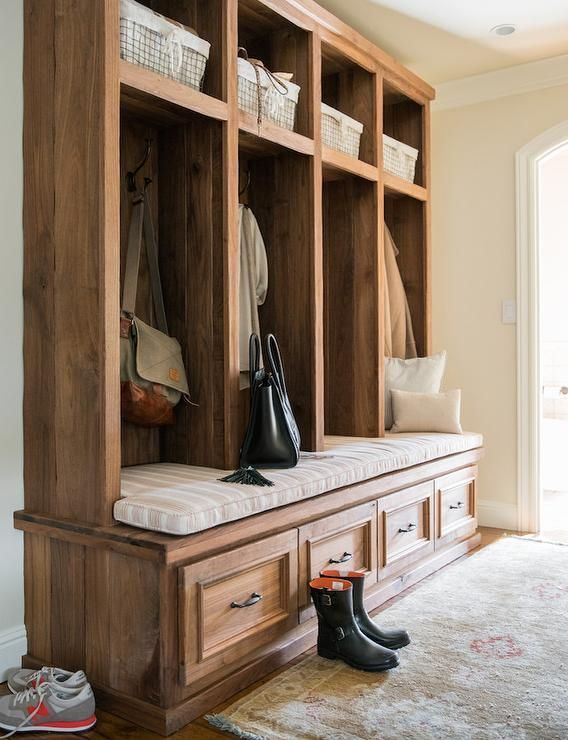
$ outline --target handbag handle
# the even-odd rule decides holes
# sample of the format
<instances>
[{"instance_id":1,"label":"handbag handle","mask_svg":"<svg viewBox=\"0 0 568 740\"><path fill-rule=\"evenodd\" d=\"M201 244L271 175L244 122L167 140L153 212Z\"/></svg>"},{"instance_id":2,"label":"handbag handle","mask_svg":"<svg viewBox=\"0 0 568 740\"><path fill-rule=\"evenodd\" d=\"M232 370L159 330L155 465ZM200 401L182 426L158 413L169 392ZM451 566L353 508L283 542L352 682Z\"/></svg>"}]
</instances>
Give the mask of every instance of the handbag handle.
<instances>
[{"instance_id":1,"label":"handbag handle","mask_svg":"<svg viewBox=\"0 0 568 740\"><path fill-rule=\"evenodd\" d=\"M261 345L260 340L257 334L251 333L249 340L249 365L250 387L252 389L255 376L260 368Z\"/></svg>"},{"instance_id":2,"label":"handbag handle","mask_svg":"<svg viewBox=\"0 0 568 740\"><path fill-rule=\"evenodd\" d=\"M274 335L270 333L266 337L266 354L272 375L273 375L278 388L283 398L287 398L287 390L285 378L281 356L278 343Z\"/></svg>"}]
</instances>

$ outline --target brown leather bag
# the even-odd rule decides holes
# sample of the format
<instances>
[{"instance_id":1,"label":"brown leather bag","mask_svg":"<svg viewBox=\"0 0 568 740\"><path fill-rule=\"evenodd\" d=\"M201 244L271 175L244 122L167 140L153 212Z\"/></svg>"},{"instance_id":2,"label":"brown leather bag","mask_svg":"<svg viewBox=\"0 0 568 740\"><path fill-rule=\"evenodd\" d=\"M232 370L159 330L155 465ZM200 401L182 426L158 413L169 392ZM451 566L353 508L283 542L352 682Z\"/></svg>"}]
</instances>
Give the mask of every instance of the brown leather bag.
<instances>
[{"instance_id":1,"label":"brown leather bag","mask_svg":"<svg viewBox=\"0 0 568 740\"><path fill-rule=\"evenodd\" d=\"M124 420L147 427L156 427L173 424L175 419L173 409L183 397L189 400L189 390L180 346L176 338L169 337L159 270L158 256L150 210L145 203L148 180L143 191L135 190L133 197L133 208L130 226L124 281L120 327L121 361L121 413ZM153 299L158 329L150 326L135 316L135 309L142 240L144 236Z\"/></svg>"}]
</instances>

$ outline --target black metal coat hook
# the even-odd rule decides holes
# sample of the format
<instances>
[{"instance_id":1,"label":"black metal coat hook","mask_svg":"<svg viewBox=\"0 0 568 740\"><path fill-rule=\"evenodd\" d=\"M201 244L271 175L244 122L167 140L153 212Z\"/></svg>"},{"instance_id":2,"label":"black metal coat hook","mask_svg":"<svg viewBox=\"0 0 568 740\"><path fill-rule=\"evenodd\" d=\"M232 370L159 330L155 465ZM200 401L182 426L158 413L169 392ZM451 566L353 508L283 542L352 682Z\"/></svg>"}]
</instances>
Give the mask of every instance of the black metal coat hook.
<instances>
[{"instance_id":1,"label":"black metal coat hook","mask_svg":"<svg viewBox=\"0 0 568 740\"><path fill-rule=\"evenodd\" d=\"M150 157L152 146L152 139L146 139L146 149L142 159L133 171L129 171L126 176L128 192L136 192L138 189L136 182L136 176L146 163ZM145 177L145 190L151 182L151 179Z\"/></svg>"}]
</instances>

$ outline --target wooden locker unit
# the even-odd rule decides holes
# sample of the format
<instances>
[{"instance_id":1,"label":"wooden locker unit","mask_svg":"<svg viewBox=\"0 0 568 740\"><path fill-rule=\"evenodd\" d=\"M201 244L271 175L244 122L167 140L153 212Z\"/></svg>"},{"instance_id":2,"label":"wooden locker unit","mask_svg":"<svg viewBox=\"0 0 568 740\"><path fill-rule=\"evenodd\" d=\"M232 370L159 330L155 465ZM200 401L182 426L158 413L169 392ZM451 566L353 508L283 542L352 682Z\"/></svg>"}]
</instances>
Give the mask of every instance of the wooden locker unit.
<instances>
[{"instance_id":1,"label":"wooden locker unit","mask_svg":"<svg viewBox=\"0 0 568 740\"><path fill-rule=\"evenodd\" d=\"M248 395L239 388L238 213L239 171L251 173L247 199L256 214L267 245L271 286L260 316L262 331L273 331L280 341L304 450L323 451L326 433L376 437L383 435L383 223L388 222L401 252L401 272L408 291L420 352L428 352L430 340L429 222L429 104L432 88L311 0L144 0L144 4L194 29L212 45L202 92L195 90L119 59L119 0L25 0L24 82L25 510L16 514L16 527L25 531L26 624L30 640L25 665L57 664L88 671L100 705L152 729L166 735L314 644L317 626L306 600L307 558L330 557L351 546L358 567L367 570L367 606L371 608L477 545L473 470L482 453L478 449L434 460L192 535L176 537L117 524L111 513L120 493L121 466L165 462L230 469L237 465ZM120 423L119 326L121 285L131 205L124 175L142 159L148 139L153 146L139 177L152 178L148 198L155 225L169 329L182 346L194 406L179 404L173 428L149 430ZM463 491L447 492L466 472L470 493L466 523L446 517L419 556L417 547L391 578L380 511L409 487L440 484L427 515L438 517L437 507ZM275 71L290 71L301 88L295 132L237 110L237 47L241 44ZM360 160L321 146L321 101L365 123ZM416 185L383 172L382 130L421 149ZM230 612L236 627L217 628L215 609L230 609L228 598L247 602L242 623ZM147 269L143 256L137 310L142 319L153 319ZM264 601L244 598L258 578ZM192 643L193 630L200 631L200 649Z\"/></svg>"}]
</instances>

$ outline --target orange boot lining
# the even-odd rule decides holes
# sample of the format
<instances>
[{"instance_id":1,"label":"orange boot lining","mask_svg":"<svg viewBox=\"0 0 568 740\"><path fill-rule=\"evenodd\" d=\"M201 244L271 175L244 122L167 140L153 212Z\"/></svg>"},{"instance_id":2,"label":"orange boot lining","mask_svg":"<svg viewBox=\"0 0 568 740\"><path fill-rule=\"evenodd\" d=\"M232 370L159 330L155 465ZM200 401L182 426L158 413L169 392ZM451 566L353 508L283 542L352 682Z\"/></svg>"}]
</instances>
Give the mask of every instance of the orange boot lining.
<instances>
[{"instance_id":1,"label":"orange boot lining","mask_svg":"<svg viewBox=\"0 0 568 740\"><path fill-rule=\"evenodd\" d=\"M323 590L324 589L339 591L347 590L352 588L352 584L348 581L340 579L319 577L310 581L310 587Z\"/></svg>"},{"instance_id":2,"label":"orange boot lining","mask_svg":"<svg viewBox=\"0 0 568 740\"><path fill-rule=\"evenodd\" d=\"M354 571L344 571L336 570L326 569L322 571L319 576L329 578L365 578L366 574L362 572Z\"/></svg>"}]
</instances>

